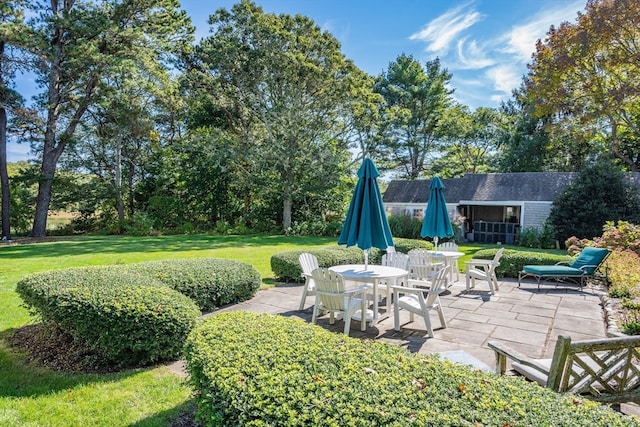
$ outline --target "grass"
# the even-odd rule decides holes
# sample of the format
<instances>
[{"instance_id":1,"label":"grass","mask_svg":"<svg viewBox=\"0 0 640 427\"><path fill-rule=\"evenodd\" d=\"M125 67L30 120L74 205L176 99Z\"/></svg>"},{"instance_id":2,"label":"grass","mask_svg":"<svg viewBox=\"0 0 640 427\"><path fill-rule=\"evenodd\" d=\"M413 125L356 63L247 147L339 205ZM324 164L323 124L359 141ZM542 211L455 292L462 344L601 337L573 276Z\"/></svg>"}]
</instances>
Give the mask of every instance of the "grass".
<instances>
[{"instance_id":1,"label":"grass","mask_svg":"<svg viewBox=\"0 0 640 427\"><path fill-rule=\"evenodd\" d=\"M143 238L112 236L66 238L60 241L19 245L0 244L0 263L2 270L0 277L0 426L166 426L191 407L190 390L182 379L162 366L104 375L86 375L65 374L34 366L29 363L25 354L17 353L6 345L6 340L15 329L37 321L21 306L21 301L15 292L15 285L25 275L37 272L79 266L121 264L164 259L210 257L236 259L253 265L261 274L264 288L275 285L270 267L270 258L276 252L304 248L313 249L336 244L336 238L268 236L227 236L182 235ZM462 245L459 249L467 254L460 259L460 268L478 250L487 245Z\"/></svg>"},{"instance_id":2,"label":"grass","mask_svg":"<svg viewBox=\"0 0 640 427\"><path fill-rule=\"evenodd\" d=\"M62 241L19 245L0 245L0 263L2 270L0 277L0 426L72 426L77 425L106 426L167 426L180 414L190 409L190 390L182 379L162 366L103 375L78 375L61 373L30 365L25 354L17 353L6 345L6 340L16 328L36 322L21 305L21 301L15 292L15 285L25 275L37 272L79 266L119 264L163 259L209 257L237 259L253 265L262 275L264 287L274 286L269 258L276 252L302 248L316 248L335 244L335 239L275 236L229 236L183 235L142 238L111 236L69 238Z\"/></svg>"}]
</instances>

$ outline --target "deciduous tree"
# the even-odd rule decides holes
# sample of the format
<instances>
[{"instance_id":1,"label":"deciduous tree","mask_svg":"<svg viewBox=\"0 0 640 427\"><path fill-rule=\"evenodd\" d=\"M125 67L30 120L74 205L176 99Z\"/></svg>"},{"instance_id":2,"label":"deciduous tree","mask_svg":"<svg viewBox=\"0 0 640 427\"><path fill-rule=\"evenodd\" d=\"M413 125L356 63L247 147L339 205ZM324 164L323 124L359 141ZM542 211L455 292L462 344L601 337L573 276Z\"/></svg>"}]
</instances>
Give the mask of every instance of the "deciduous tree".
<instances>
[{"instance_id":1,"label":"deciduous tree","mask_svg":"<svg viewBox=\"0 0 640 427\"><path fill-rule=\"evenodd\" d=\"M552 26L545 41L538 41L528 77L527 94L535 109L538 116L552 117L552 134L557 140L570 144L602 144L613 155L622 161L630 171L638 171L640 166L640 151L637 144L626 144L631 140L637 140L640 135L640 127L637 118L640 107L640 81L637 77L640 73L640 3L636 0L588 0L584 14L579 12L576 24L565 22L556 28ZM581 149L582 154L590 154L598 150L593 148ZM628 138L621 138L622 133Z\"/></svg>"}]
</instances>

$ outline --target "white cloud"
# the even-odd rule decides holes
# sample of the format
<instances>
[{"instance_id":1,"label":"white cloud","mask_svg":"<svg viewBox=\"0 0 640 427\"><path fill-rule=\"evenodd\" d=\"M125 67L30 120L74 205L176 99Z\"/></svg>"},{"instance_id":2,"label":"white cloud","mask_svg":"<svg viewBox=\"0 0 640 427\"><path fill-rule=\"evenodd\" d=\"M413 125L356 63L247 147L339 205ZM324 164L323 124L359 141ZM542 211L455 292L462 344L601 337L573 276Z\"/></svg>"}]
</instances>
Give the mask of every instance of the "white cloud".
<instances>
[{"instance_id":1,"label":"white cloud","mask_svg":"<svg viewBox=\"0 0 640 427\"><path fill-rule=\"evenodd\" d=\"M517 65L505 64L493 67L486 71L485 75L492 83L494 89L507 95L510 95L512 90L518 87L522 80L522 76Z\"/></svg>"},{"instance_id":2,"label":"white cloud","mask_svg":"<svg viewBox=\"0 0 640 427\"><path fill-rule=\"evenodd\" d=\"M457 46L457 56L459 63L454 67L457 69L481 69L495 64L495 59L489 58L486 53L489 50L484 47L479 47L476 40L469 42L465 38L458 41Z\"/></svg>"},{"instance_id":3,"label":"white cloud","mask_svg":"<svg viewBox=\"0 0 640 427\"><path fill-rule=\"evenodd\" d=\"M478 22L483 19L483 15L473 9L467 10L469 4L464 4L449 11L428 23L419 31L411 35L408 39L422 41L427 43L426 51L440 53L444 53L448 51L450 46L458 35Z\"/></svg>"},{"instance_id":4,"label":"white cloud","mask_svg":"<svg viewBox=\"0 0 640 427\"><path fill-rule=\"evenodd\" d=\"M544 39L551 25L558 27L563 21L574 22L578 11L584 9L584 0L578 0L562 7L551 8L543 11L538 14L530 21L524 24L512 27L511 31L505 35L506 45L504 52L515 55L518 60L525 63L530 61L532 54L535 50L535 44L538 39Z\"/></svg>"}]
</instances>

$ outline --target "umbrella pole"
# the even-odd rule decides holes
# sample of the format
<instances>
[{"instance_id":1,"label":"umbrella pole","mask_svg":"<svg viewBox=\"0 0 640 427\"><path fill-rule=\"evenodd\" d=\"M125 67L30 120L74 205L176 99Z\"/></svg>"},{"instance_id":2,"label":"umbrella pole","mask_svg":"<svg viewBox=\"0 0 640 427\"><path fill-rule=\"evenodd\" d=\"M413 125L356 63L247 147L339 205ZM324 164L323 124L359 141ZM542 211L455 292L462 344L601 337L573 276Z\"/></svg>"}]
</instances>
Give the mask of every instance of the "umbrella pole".
<instances>
[{"instance_id":1,"label":"umbrella pole","mask_svg":"<svg viewBox=\"0 0 640 427\"><path fill-rule=\"evenodd\" d=\"M439 238L437 237L438 236L434 237L435 248L435 252L437 252L438 248L438 242Z\"/></svg>"},{"instance_id":2,"label":"umbrella pole","mask_svg":"<svg viewBox=\"0 0 640 427\"><path fill-rule=\"evenodd\" d=\"M368 256L369 254L368 249L364 249L366 250L363 250L364 255L365 271L367 270L368 266Z\"/></svg>"}]
</instances>

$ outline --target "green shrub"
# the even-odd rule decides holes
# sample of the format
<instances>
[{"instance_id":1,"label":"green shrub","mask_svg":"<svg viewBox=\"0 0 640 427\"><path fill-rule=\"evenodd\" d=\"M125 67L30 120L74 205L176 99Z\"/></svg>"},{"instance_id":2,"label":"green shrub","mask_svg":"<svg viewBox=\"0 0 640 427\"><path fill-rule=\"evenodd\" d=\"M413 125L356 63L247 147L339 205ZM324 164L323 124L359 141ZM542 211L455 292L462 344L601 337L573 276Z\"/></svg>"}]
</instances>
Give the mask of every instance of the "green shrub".
<instances>
[{"instance_id":1,"label":"green shrub","mask_svg":"<svg viewBox=\"0 0 640 427\"><path fill-rule=\"evenodd\" d=\"M506 248L499 262L500 264L496 270L497 277L518 277L518 275L524 265L551 265L560 262L571 262L572 258L569 256L558 255L540 252L526 251L520 251ZM499 248L492 248L490 249L482 249L473 254L473 258L482 259L493 259Z\"/></svg>"},{"instance_id":2,"label":"green shrub","mask_svg":"<svg viewBox=\"0 0 640 427\"><path fill-rule=\"evenodd\" d=\"M570 394L558 394L517 377L488 374L436 357L410 353L403 348L369 340L362 340L331 332L297 319L244 312L231 312L217 315L207 319L190 333L185 346L185 355L191 383L196 393L197 417L204 425L271 426L451 426L478 425L497 426L536 425L609 426L636 425L634 418L624 416L607 407Z\"/></svg>"},{"instance_id":3,"label":"green shrub","mask_svg":"<svg viewBox=\"0 0 640 427\"><path fill-rule=\"evenodd\" d=\"M313 254L318 258L318 263L320 267L329 267L334 265L364 263L364 259L363 250L356 247L345 248L345 247L336 246L327 248L312 250L299 250L280 252L273 255L270 260L271 266L274 276L277 280L298 282L302 281L301 275L302 271L298 260L300 253L307 252ZM379 249L374 248L370 250L369 261L374 263L381 258Z\"/></svg>"},{"instance_id":4,"label":"green shrub","mask_svg":"<svg viewBox=\"0 0 640 427\"><path fill-rule=\"evenodd\" d=\"M280 252L273 255L270 260L271 268L274 273L274 277L278 280L290 282L300 282L304 280L300 277L302 272L298 259L300 254L304 252L313 253L318 259L318 263L320 267L328 267L336 265L349 264L360 264L364 262L364 258L363 251L355 246L347 248L342 246L334 246L334 247L312 250L299 250ZM394 241L396 251L406 253L412 249L417 248L432 249L433 245L429 242L422 240L395 238ZM379 264L383 252L376 248L370 249L369 262L373 264Z\"/></svg>"},{"instance_id":5,"label":"green shrub","mask_svg":"<svg viewBox=\"0 0 640 427\"><path fill-rule=\"evenodd\" d=\"M105 361L123 366L151 364L158 361L175 359L179 354L187 334L193 327L200 312L194 303L187 297L142 274L106 267L92 267L61 270L30 275L17 283L17 291L27 307L46 321L54 322L99 355Z\"/></svg>"},{"instance_id":6,"label":"green shrub","mask_svg":"<svg viewBox=\"0 0 640 427\"><path fill-rule=\"evenodd\" d=\"M210 311L223 305L247 300L254 296L261 284L261 277L257 270L251 265L235 260L207 258L200 259L179 259L158 261L126 265L119 268L149 276L192 299L202 311Z\"/></svg>"},{"instance_id":7,"label":"green shrub","mask_svg":"<svg viewBox=\"0 0 640 427\"><path fill-rule=\"evenodd\" d=\"M405 215L389 215L388 220L392 235L407 239L420 239L420 234L422 226L422 220Z\"/></svg>"}]
</instances>

